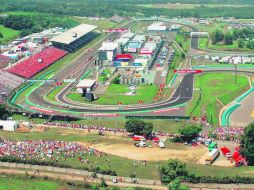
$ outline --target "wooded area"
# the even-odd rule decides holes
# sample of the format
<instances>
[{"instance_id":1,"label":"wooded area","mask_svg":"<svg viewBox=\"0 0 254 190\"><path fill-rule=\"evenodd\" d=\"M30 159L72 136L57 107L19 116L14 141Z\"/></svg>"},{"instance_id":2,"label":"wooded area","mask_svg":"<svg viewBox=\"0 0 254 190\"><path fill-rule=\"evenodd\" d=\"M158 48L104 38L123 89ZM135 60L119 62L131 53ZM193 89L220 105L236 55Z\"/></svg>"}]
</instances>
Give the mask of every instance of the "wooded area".
<instances>
[{"instance_id":1,"label":"wooded area","mask_svg":"<svg viewBox=\"0 0 254 190\"><path fill-rule=\"evenodd\" d=\"M183 0L134 0L124 0L120 1L116 0L74 0L76 1L68 0L64 0L60 1L56 0L47 0L43 1L37 0L0 0L1 5L0 10L1 12L20 11L38 12L58 14L62 15L89 16L97 16L110 17L116 14L123 16L155 16L164 15L170 17L174 17L178 16L185 17L189 17L193 16L198 17L211 17L222 16L226 17L247 18L254 18L254 16L252 13L254 2L250 0L239 0L235 1L229 0L222 1L196 0L191 1ZM159 3L170 3L198 3L203 5L192 9L180 9L176 10L163 8L157 8L137 6L138 4ZM244 4L252 3L252 5L244 7L233 7L223 6L223 4L228 4ZM204 6L208 3L211 4L222 4L222 6L214 8Z\"/></svg>"}]
</instances>

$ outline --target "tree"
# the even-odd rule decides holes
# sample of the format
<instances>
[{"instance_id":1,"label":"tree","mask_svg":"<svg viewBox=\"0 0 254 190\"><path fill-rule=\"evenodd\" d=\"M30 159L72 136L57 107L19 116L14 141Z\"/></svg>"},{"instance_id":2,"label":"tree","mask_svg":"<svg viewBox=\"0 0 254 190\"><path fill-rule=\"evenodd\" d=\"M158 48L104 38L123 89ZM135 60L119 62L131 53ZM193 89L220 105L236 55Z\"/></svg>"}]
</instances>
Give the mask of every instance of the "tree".
<instances>
[{"instance_id":1,"label":"tree","mask_svg":"<svg viewBox=\"0 0 254 190\"><path fill-rule=\"evenodd\" d=\"M252 49L254 49L254 41L249 41L247 44L247 48Z\"/></svg>"},{"instance_id":2,"label":"tree","mask_svg":"<svg viewBox=\"0 0 254 190\"><path fill-rule=\"evenodd\" d=\"M114 84L120 84L120 77L118 76L116 77L112 80L113 85Z\"/></svg>"},{"instance_id":3,"label":"tree","mask_svg":"<svg viewBox=\"0 0 254 190\"><path fill-rule=\"evenodd\" d=\"M233 43L233 37L231 33L229 32L226 33L224 38L226 38L224 40L226 45L232 45Z\"/></svg>"},{"instance_id":4,"label":"tree","mask_svg":"<svg viewBox=\"0 0 254 190\"><path fill-rule=\"evenodd\" d=\"M3 35L0 31L0 38L3 38Z\"/></svg>"},{"instance_id":5,"label":"tree","mask_svg":"<svg viewBox=\"0 0 254 190\"><path fill-rule=\"evenodd\" d=\"M179 130L180 134L182 135L182 139L185 141L190 141L192 140L200 134L198 133L202 130L200 126L187 126L184 128Z\"/></svg>"},{"instance_id":6,"label":"tree","mask_svg":"<svg viewBox=\"0 0 254 190\"><path fill-rule=\"evenodd\" d=\"M4 105L0 105L0 119L6 119L11 115L9 111L8 111Z\"/></svg>"},{"instance_id":7,"label":"tree","mask_svg":"<svg viewBox=\"0 0 254 190\"><path fill-rule=\"evenodd\" d=\"M130 119L132 120L128 120L125 124L125 127L127 131L134 134L135 135L141 135L150 136L152 132L153 128L153 124L151 123L147 123L142 120L136 119Z\"/></svg>"},{"instance_id":8,"label":"tree","mask_svg":"<svg viewBox=\"0 0 254 190\"><path fill-rule=\"evenodd\" d=\"M238 42L238 46L239 48L243 48L245 45L245 43L243 39L239 39Z\"/></svg>"},{"instance_id":9,"label":"tree","mask_svg":"<svg viewBox=\"0 0 254 190\"><path fill-rule=\"evenodd\" d=\"M163 165L160 169L160 174L162 182L167 183L168 183L180 177L184 177L188 175L188 170L187 172L186 164L178 160L169 160L166 165Z\"/></svg>"},{"instance_id":10,"label":"tree","mask_svg":"<svg viewBox=\"0 0 254 190\"><path fill-rule=\"evenodd\" d=\"M246 157L249 166L250 165L254 165L254 133L254 122L250 124L244 129L244 134L242 135L241 140L240 151L243 156Z\"/></svg>"},{"instance_id":11,"label":"tree","mask_svg":"<svg viewBox=\"0 0 254 190\"><path fill-rule=\"evenodd\" d=\"M213 33L212 34L211 36L212 40L212 44L217 44L215 43L222 42L224 39L224 35L222 31L221 30L217 30Z\"/></svg>"},{"instance_id":12,"label":"tree","mask_svg":"<svg viewBox=\"0 0 254 190\"><path fill-rule=\"evenodd\" d=\"M169 189L170 190L190 190L190 189L187 185L183 184L180 183L182 182L178 179L176 179L170 182L168 187Z\"/></svg>"}]
</instances>

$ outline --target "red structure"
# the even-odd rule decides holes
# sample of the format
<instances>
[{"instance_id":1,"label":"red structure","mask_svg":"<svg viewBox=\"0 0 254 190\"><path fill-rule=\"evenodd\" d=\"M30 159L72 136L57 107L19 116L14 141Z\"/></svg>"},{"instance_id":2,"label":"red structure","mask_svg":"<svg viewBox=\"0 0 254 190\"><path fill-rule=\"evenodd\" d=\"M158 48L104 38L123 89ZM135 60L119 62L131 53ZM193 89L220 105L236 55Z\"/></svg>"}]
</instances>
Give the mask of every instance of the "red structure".
<instances>
[{"instance_id":1,"label":"red structure","mask_svg":"<svg viewBox=\"0 0 254 190\"><path fill-rule=\"evenodd\" d=\"M133 58L131 54L117 54L116 57L116 59L132 59Z\"/></svg>"},{"instance_id":2,"label":"red structure","mask_svg":"<svg viewBox=\"0 0 254 190\"><path fill-rule=\"evenodd\" d=\"M67 54L67 52L56 48L54 47L49 47L25 60L19 63L13 67L7 70L9 71L9 72L20 76L26 78L30 78L32 77L44 69L58 60Z\"/></svg>"},{"instance_id":3,"label":"red structure","mask_svg":"<svg viewBox=\"0 0 254 190\"><path fill-rule=\"evenodd\" d=\"M226 155L226 154L230 153L230 151L227 147L223 147L222 149L221 147L221 152L222 152L225 157Z\"/></svg>"}]
</instances>

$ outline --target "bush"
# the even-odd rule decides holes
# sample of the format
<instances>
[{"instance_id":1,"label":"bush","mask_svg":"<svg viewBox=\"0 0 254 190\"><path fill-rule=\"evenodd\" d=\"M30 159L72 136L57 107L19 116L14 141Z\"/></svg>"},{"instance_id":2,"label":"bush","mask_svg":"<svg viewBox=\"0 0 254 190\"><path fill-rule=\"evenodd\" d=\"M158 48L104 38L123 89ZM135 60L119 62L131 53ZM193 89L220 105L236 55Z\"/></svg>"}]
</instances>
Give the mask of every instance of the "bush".
<instances>
[{"instance_id":1,"label":"bush","mask_svg":"<svg viewBox=\"0 0 254 190\"><path fill-rule=\"evenodd\" d=\"M186 166L186 164L178 160L169 160L167 164L162 166L160 169L161 181L164 183L168 183L176 179L176 178L188 176L188 172Z\"/></svg>"},{"instance_id":2,"label":"bush","mask_svg":"<svg viewBox=\"0 0 254 190\"><path fill-rule=\"evenodd\" d=\"M113 85L114 84L120 84L120 77L118 76L116 77L112 80Z\"/></svg>"},{"instance_id":3,"label":"bush","mask_svg":"<svg viewBox=\"0 0 254 190\"><path fill-rule=\"evenodd\" d=\"M182 135L182 139L185 141L190 141L197 137L202 129L201 128L200 126L187 126L184 128L179 130L180 134Z\"/></svg>"}]
</instances>

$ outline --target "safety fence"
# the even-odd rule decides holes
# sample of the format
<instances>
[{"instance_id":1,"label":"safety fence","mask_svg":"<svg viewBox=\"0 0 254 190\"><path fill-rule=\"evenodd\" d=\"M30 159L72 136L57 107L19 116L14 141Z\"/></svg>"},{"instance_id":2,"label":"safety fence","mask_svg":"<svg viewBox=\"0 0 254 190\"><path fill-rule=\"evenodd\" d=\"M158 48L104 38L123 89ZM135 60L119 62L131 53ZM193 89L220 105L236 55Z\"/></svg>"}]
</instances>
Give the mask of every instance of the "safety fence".
<instances>
[{"instance_id":1,"label":"safety fence","mask_svg":"<svg viewBox=\"0 0 254 190\"><path fill-rule=\"evenodd\" d=\"M251 93L254 91L254 87L253 87L247 91L243 94L234 100L232 105L227 108L223 113L221 117L221 126L230 126L230 117L235 110L239 107L240 107L241 103L239 103Z\"/></svg>"}]
</instances>

